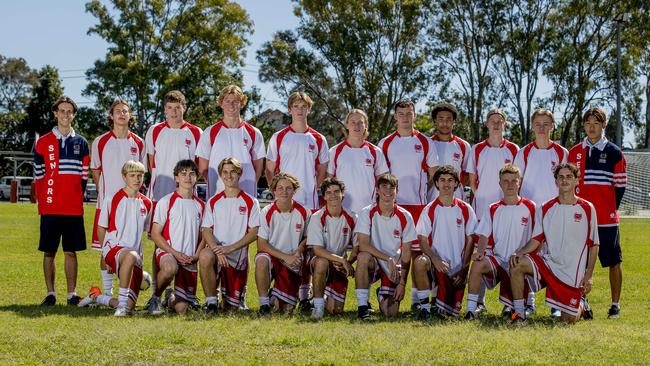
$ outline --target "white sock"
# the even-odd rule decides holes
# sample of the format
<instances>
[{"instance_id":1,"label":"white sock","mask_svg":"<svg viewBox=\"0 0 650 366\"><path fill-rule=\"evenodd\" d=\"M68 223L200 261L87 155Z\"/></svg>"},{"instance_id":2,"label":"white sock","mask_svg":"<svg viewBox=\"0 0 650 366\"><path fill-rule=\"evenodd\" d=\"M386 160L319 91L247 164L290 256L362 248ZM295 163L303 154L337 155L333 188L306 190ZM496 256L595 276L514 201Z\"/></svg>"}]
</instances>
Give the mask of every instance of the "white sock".
<instances>
[{"instance_id":1,"label":"white sock","mask_svg":"<svg viewBox=\"0 0 650 366\"><path fill-rule=\"evenodd\" d=\"M422 308L426 309L428 311L430 310L429 295L429 291L427 290L417 290L416 293L418 303L420 304Z\"/></svg>"},{"instance_id":2,"label":"white sock","mask_svg":"<svg viewBox=\"0 0 650 366\"><path fill-rule=\"evenodd\" d=\"M260 295L259 300L259 305L261 306L266 305L270 305L270 301L269 297L261 297Z\"/></svg>"},{"instance_id":3,"label":"white sock","mask_svg":"<svg viewBox=\"0 0 650 366\"><path fill-rule=\"evenodd\" d=\"M410 296L411 302L412 304L416 304L419 303L418 293L418 289L414 287L411 290Z\"/></svg>"},{"instance_id":4,"label":"white sock","mask_svg":"<svg viewBox=\"0 0 650 366\"><path fill-rule=\"evenodd\" d=\"M108 306L110 306L110 301L112 298L111 296L102 294L96 297L95 302L101 305Z\"/></svg>"},{"instance_id":5,"label":"white sock","mask_svg":"<svg viewBox=\"0 0 650 366\"><path fill-rule=\"evenodd\" d=\"M129 288L121 288L120 286L119 290L118 301L118 308L126 308L128 304L128 302Z\"/></svg>"},{"instance_id":6,"label":"white sock","mask_svg":"<svg viewBox=\"0 0 650 366\"><path fill-rule=\"evenodd\" d=\"M524 299L516 299L512 302L514 303L515 312L521 316L523 318L525 318L525 310Z\"/></svg>"},{"instance_id":7,"label":"white sock","mask_svg":"<svg viewBox=\"0 0 650 366\"><path fill-rule=\"evenodd\" d=\"M322 297L314 297L313 300L314 307L317 309L321 309L321 311L324 307L324 298Z\"/></svg>"},{"instance_id":8,"label":"white sock","mask_svg":"<svg viewBox=\"0 0 650 366\"><path fill-rule=\"evenodd\" d=\"M485 304L486 291L486 287L483 281L481 281L481 285L478 294L478 303Z\"/></svg>"},{"instance_id":9,"label":"white sock","mask_svg":"<svg viewBox=\"0 0 650 366\"><path fill-rule=\"evenodd\" d=\"M218 304L218 300L217 296L208 296L210 297L206 297L206 303L209 304L214 304L214 305Z\"/></svg>"},{"instance_id":10,"label":"white sock","mask_svg":"<svg viewBox=\"0 0 650 366\"><path fill-rule=\"evenodd\" d=\"M619 303L620 302L613 302L612 301L611 306L616 306L614 307L620 308Z\"/></svg>"},{"instance_id":11,"label":"white sock","mask_svg":"<svg viewBox=\"0 0 650 366\"><path fill-rule=\"evenodd\" d=\"M467 299L466 312L468 312L475 313L476 311L478 300L478 294L474 294L468 293Z\"/></svg>"},{"instance_id":12,"label":"white sock","mask_svg":"<svg viewBox=\"0 0 650 366\"><path fill-rule=\"evenodd\" d=\"M56 297L56 292L49 292L48 291L47 296L52 295Z\"/></svg>"},{"instance_id":13,"label":"white sock","mask_svg":"<svg viewBox=\"0 0 650 366\"><path fill-rule=\"evenodd\" d=\"M304 285L300 285L299 292L299 299L300 301L305 300L309 298L309 292L311 288L311 284L302 284Z\"/></svg>"},{"instance_id":14,"label":"white sock","mask_svg":"<svg viewBox=\"0 0 650 366\"><path fill-rule=\"evenodd\" d=\"M528 293L527 299L526 303L528 307L529 306L535 307L535 293L532 291Z\"/></svg>"},{"instance_id":15,"label":"white sock","mask_svg":"<svg viewBox=\"0 0 650 366\"><path fill-rule=\"evenodd\" d=\"M112 296L113 286L113 274L108 272L107 270L101 270L101 275L103 287L103 293L107 295Z\"/></svg>"},{"instance_id":16,"label":"white sock","mask_svg":"<svg viewBox=\"0 0 650 366\"><path fill-rule=\"evenodd\" d=\"M355 289L355 294L357 298L357 302L359 307L362 306L368 306L369 294L369 289Z\"/></svg>"},{"instance_id":17,"label":"white sock","mask_svg":"<svg viewBox=\"0 0 650 366\"><path fill-rule=\"evenodd\" d=\"M76 292L68 292L67 298L68 300L72 298L74 296L76 296Z\"/></svg>"}]
</instances>

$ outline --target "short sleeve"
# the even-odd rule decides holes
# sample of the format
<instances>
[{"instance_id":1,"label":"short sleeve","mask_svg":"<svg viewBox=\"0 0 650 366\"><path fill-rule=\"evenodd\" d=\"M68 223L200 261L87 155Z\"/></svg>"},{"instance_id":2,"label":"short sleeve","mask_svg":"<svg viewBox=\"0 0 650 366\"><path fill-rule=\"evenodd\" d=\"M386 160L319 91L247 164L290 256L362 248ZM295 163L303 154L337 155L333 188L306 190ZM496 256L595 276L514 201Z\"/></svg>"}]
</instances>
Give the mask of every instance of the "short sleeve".
<instances>
[{"instance_id":1,"label":"short sleeve","mask_svg":"<svg viewBox=\"0 0 650 366\"><path fill-rule=\"evenodd\" d=\"M268 210L267 208L271 206L270 204L269 206L267 206L261 211L260 220L259 219L260 225L258 231L258 237L268 240L269 240L270 234L270 229L269 224L266 218L266 217Z\"/></svg>"},{"instance_id":2,"label":"short sleeve","mask_svg":"<svg viewBox=\"0 0 650 366\"><path fill-rule=\"evenodd\" d=\"M208 201L205 206L201 226L203 228L210 228L214 226L213 211L212 207L211 206L210 201Z\"/></svg>"},{"instance_id":3,"label":"short sleeve","mask_svg":"<svg viewBox=\"0 0 650 366\"><path fill-rule=\"evenodd\" d=\"M436 167L440 165L438 156L437 151L433 142L430 138L427 137L427 142L428 140L429 147L426 159L426 163L428 167Z\"/></svg>"},{"instance_id":4,"label":"short sleeve","mask_svg":"<svg viewBox=\"0 0 650 366\"><path fill-rule=\"evenodd\" d=\"M334 176L335 174L334 168L335 169L333 162L335 157L335 152L336 146L333 147L328 151L329 157L328 161L330 162L328 165L327 172L328 174Z\"/></svg>"},{"instance_id":5,"label":"short sleeve","mask_svg":"<svg viewBox=\"0 0 650 366\"><path fill-rule=\"evenodd\" d=\"M420 215L418 222L416 226L416 230L417 235L419 235L427 237L431 234L432 230L432 223L430 219L429 210L434 208L430 205L425 207Z\"/></svg>"},{"instance_id":6,"label":"short sleeve","mask_svg":"<svg viewBox=\"0 0 650 366\"><path fill-rule=\"evenodd\" d=\"M278 156L277 145L277 133L275 133L271 138L268 145L267 150L266 159L270 161L276 161Z\"/></svg>"},{"instance_id":7,"label":"short sleeve","mask_svg":"<svg viewBox=\"0 0 650 366\"><path fill-rule=\"evenodd\" d=\"M405 214L406 220L406 224L403 230L402 235L402 242L405 243L411 243L415 241L417 241L417 236L413 219L410 213L406 212Z\"/></svg>"},{"instance_id":8,"label":"short sleeve","mask_svg":"<svg viewBox=\"0 0 650 366\"><path fill-rule=\"evenodd\" d=\"M259 227L260 225L260 209L259 202L257 199L253 199L253 206L252 206L248 222L248 227L251 228Z\"/></svg>"},{"instance_id":9,"label":"short sleeve","mask_svg":"<svg viewBox=\"0 0 650 366\"><path fill-rule=\"evenodd\" d=\"M484 236L489 238L492 233L492 216L490 212L492 210L486 210L485 214L482 217L478 224L477 226L476 224L475 234Z\"/></svg>"},{"instance_id":10,"label":"short sleeve","mask_svg":"<svg viewBox=\"0 0 650 366\"><path fill-rule=\"evenodd\" d=\"M543 216L542 205L536 207L535 214L535 219L533 231L532 238L540 242L543 242L545 238L543 227Z\"/></svg>"},{"instance_id":11,"label":"short sleeve","mask_svg":"<svg viewBox=\"0 0 650 366\"><path fill-rule=\"evenodd\" d=\"M255 141L252 152L253 152L252 159L253 160L258 160L264 158L266 153L265 148L264 138L259 129L255 128L254 127Z\"/></svg>"},{"instance_id":12,"label":"short sleeve","mask_svg":"<svg viewBox=\"0 0 650 366\"><path fill-rule=\"evenodd\" d=\"M324 136L321 135L322 143L321 150L320 148L318 159L321 165L329 162L330 160L330 154L329 150L328 143Z\"/></svg>"},{"instance_id":13,"label":"short sleeve","mask_svg":"<svg viewBox=\"0 0 650 366\"><path fill-rule=\"evenodd\" d=\"M463 144L465 149L464 148L465 153L463 157L463 159L461 163L461 168L463 172L468 172L468 166L471 154L471 147L468 142L467 142L463 140L459 144Z\"/></svg>"},{"instance_id":14,"label":"short sleeve","mask_svg":"<svg viewBox=\"0 0 650 366\"><path fill-rule=\"evenodd\" d=\"M526 163L524 157L524 150L526 149L522 149L518 151L514 160L514 165L515 165L519 168L521 172L521 176L523 177L526 169Z\"/></svg>"},{"instance_id":15,"label":"short sleeve","mask_svg":"<svg viewBox=\"0 0 650 366\"><path fill-rule=\"evenodd\" d=\"M109 196L101 202L100 214L98 220L97 225L102 227L104 228L108 228L109 226L110 208L110 204L112 201L113 196Z\"/></svg>"},{"instance_id":16,"label":"short sleeve","mask_svg":"<svg viewBox=\"0 0 650 366\"><path fill-rule=\"evenodd\" d=\"M156 205L155 209L153 222L163 226L166 224L169 207L169 197L165 197L159 201Z\"/></svg>"},{"instance_id":17,"label":"short sleeve","mask_svg":"<svg viewBox=\"0 0 650 366\"><path fill-rule=\"evenodd\" d=\"M307 232L307 240L306 244L309 246L319 246L324 247L323 232L321 221L319 215L314 215L314 219L309 221Z\"/></svg>"},{"instance_id":18,"label":"short sleeve","mask_svg":"<svg viewBox=\"0 0 650 366\"><path fill-rule=\"evenodd\" d=\"M198 142L196 150L196 156L204 159L209 160L211 152L210 133L213 127L214 126L210 126L201 135Z\"/></svg>"},{"instance_id":19,"label":"short sleeve","mask_svg":"<svg viewBox=\"0 0 650 366\"><path fill-rule=\"evenodd\" d=\"M90 168L91 169L95 170L100 168L101 167L101 163L99 155L99 148L98 148L100 136L99 138L94 139L92 145L91 153Z\"/></svg>"},{"instance_id":20,"label":"short sleeve","mask_svg":"<svg viewBox=\"0 0 650 366\"><path fill-rule=\"evenodd\" d=\"M354 231L355 235L357 233L363 234L370 235L370 228L371 224L370 222L369 209L363 209L359 214L357 219L357 223L355 227Z\"/></svg>"},{"instance_id":21,"label":"short sleeve","mask_svg":"<svg viewBox=\"0 0 650 366\"><path fill-rule=\"evenodd\" d=\"M373 147L376 151L375 173L375 177L389 172L389 169L386 160L386 158L381 150L381 149Z\"/></svg>"},{"instance_id":22,"label":"short sleeve","mask_svg":"<svg viewBox=\"0 0 650 366\"><path fill-rule=\"evenodd\" d=\"M591 211L590 218L590 227L589 238L588 242L590 243L590 247L595 245L599 245L599 238L597 220L597 216L596 211L593 205L589 205Z\"/></svg>"},{"instance_id":23,"label":"short sleeve","mask_svg":"<svg viewBox=\"0 0 650 366\"><path fill-rule=\"evenodd\" d=\"M468 205L467 204L468 212L468 217L467 222L465 226L465 236L469 236L475 233L475 231L477 224L477 220L476 215L472 207Z\"/></svg>"},{"instance_id":24,"label":"short sleeve","mask_svg":"<svg viewBox=\"0 0 650 366\"><path fill-rule=\"evenodd\" d=\"M467 171L470 175L471 174L477 175L477 170L476 153L477 145L474 145L471 149L468 159L467 166Z\"/></svg>"}]
</instances>

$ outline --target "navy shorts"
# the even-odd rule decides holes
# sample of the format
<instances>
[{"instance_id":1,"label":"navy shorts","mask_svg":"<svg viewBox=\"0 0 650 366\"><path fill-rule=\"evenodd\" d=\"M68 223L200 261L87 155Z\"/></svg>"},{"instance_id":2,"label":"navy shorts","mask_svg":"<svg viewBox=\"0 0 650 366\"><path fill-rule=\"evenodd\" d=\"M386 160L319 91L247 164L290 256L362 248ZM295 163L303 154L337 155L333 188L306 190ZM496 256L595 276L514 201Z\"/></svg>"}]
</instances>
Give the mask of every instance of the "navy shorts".
<instances>
[{"instance_id":1,"label":"navy shorts","mask_svg":"<svg viewBox=\"0 0 650 366\"><path fill-rule=\"evenodd\" d=\"M599 239L600 243L598 255L602 267L611 267L622 262L622 255L619 236L619 225L615 226L608 226L604 227L600 226L598 228Z\"/></svg>"},{"instance_id":2,"label":"navy shorts","mask_svg":"<svg viewBox=\"0 0 650 366\"><path fill-rule=\"evenodd\" d=\"M53 253L57 252L60 240L61 241L64 252L74 252L81 251L86 249L86 241L83 216L53 215L41 215L39 250L48 253Z\"/></svg>"}]
</instances>

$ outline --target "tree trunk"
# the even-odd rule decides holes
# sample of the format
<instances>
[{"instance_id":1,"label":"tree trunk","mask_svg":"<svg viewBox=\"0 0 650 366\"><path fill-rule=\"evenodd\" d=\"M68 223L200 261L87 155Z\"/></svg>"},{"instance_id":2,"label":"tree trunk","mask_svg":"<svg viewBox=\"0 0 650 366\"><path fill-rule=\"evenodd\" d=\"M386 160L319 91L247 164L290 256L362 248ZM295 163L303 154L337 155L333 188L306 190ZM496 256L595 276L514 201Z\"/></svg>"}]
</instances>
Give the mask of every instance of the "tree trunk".
<instances>
[{"instance_id":1,"label":"tree trunk","mask_svg":"<svg viewBox=\"0 0 650 366\"><path fill-rule=\"evenodd\" d=\"M648 149L650 140L650 72L646 77L646 85L645 89L646 101L645 126L645 135L643 145L643 149Z\"/></svg>"}]
</instances>

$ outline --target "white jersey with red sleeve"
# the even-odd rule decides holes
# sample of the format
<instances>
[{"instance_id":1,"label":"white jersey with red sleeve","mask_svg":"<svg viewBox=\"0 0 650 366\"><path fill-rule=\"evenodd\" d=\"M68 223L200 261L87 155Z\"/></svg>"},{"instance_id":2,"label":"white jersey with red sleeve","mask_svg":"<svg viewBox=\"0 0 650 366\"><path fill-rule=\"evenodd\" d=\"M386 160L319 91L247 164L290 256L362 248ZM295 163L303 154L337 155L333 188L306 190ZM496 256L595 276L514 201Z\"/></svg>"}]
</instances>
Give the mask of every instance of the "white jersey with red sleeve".
<instances>
[{"instance_id":1,"label":"white jersey with red sleeve","mask_svg":"<svg viewBox=\"0 0 650 366\"><path fill-rule=\"evenodd\" d=\"M120 246L135 251L142 256L142 235L144 231L145 222L151 213L152 207L152 203L150 199L138 192L135 197L129 197L123 189L119 189L114 195L110 195L103 201L99 218L98 225L106 229L106 233L104 237L103 254L105 256L112 249L116 246Z\"/></svg>"},{"instance_id":2,"label":"white jersey with red sleeve","mask_svg":"<svg viewBox=\"0 0 650 366\"><path fill-rule=\"evenodd\" d=\"M130 131L125 139L118 139L112 131L108 131L95 139L92 144L91 153L90 169L97 170L101 173L98 183L96 181L98 194L96 207L101 208L105 197L111 196L124 187L124 183L121 172L124 164L130 160L138 161L146 165L146 156L144 142L141 138L134 133Z\"/></svg>"},{"instance_id":3,"label":"white jersey with red sleeve","mask_svg":"<svg viewBox=\"0 0 650 366\"><path fill-rule=\"evenodd\" d=\"M383 152L376 146L366 141L358 148L351 147L347 140L332 147L329 152L330 160L328 167L328 173L333 176L341 180L345 183L345 195L343 203L344 207L352 212L356 213L360 212L363 208L373 203L375 199L376 189L376 177L389 171Z\"/></svg>"},{"instance_id":4,"label":"white jersey with red sleeve","mask_svg":"<svg viewBox=\"0 0 650 366\"><path fill-rule=\"evenodd\" d=\"M398 205L394 206L392 215L388 216L382 215L377 204L373 204L364 208L358 215L357 224L354 230L355 234L362 234L369 235L370 244L383 253L398 262L401 251L404 244L412 244L417 241L417 237L412 217L410 213ZM385 273L390 273L388 263L382 260L377 260Z\"/></svg>"},{"instance_id":5,"label":"white jersey with red sleeve","mask_svg":"<svg viewBox=\"0 0 650 366\"><path fill-rule=\"evenodd\" d=\"M558 191L553 174L553 169L559 164L566 163L568 156L568 150L553 141L548 148L544 149L539 148L535 142L532 142L522 148L517 154L514 163L520 169L522 178L520 192L521 196L532 200L539 206L558 195Z\"/></svg>"},{"instance_id":6,"label":"white jersey with red sleeve","mask_svg":"<svg viewBox=\"0 0 650 366\"><path fill-rule=\"evenodd\" d=\"M457 172L461 180L467 175L467 169L471 148L468 142L453 134L448 141L440 140L438 135L432 136L433 146L435 147L438 157L440 166L445 165L451 165ZM465 200L464 190L462 184L455 191L454 196L462 200ZM433 186L429 193L429 202L431 202L437 198L439 194L438 190Z\"/></svg>"},{"instance_id":7,"label":"white jersey with red sleeve","mask_svg":"<svg viewBox=\"0 0 650 366\"><path fill-rule=\"evenodd\" d=\"M194 195L192 198L185 199L175 191L160 199L156 205L153 222L158 224L163 227L162 234L164 238L173 249L189 256L195 256L199 241L200 228L204 210L204 202Z\"/></svg>"},{"instance_id":8,"label":"white jersey with red sleeve","mask_svg":"<svg viewBox=\"0 0 650 366\"><path fill-rule=\"evenodd\" d=\"M185 121L178 129L170 127L168 122L166 121L154 125L149 128L145 137L146 153L152 157L151 176L151 180L147 196L155 202L171 192L175 191L176 186L173 174L173 169L178 161L188 159L195 160L195 152L202 132L200 128Z\"/></svg>"},{"instance_id":9,"label":"white jersey with red sleeve","mask_svg":"<svg viewBox=\"0 0 650 366\"><path fill-rule=\"evenodd\" d=\"M203 217L202 227L211 228L217 242L224 246L229 246L234 244L243 238L249 230L260 226L260 209L258 201L246 192L242 191L235 197L227 197L223 191L209 198ZM226 255L230 265L237 270L245 270L248 266L248 247L233 251Z\"/></svg>"},{"instance_id":10,"label":"white jersey with red sleeve","mask_svg":"<svg viewBox=\"0 0 650 366\"><path fill-rule=\"evenodd\" d=\"M416 229L417 234L427 238L430 246L435 250L442 260L446 261L450 265L451 269L450 273L455 274L463 268L463 259L462 257L466 241L466 237L473 234L477 221L474 211L469 204L455 197L450 206L444 206L439 198L426 206L420 216Z\"/></svg>"},{"instance_id":11,"label":"white jersey with red sleeve","mask_svg":"<svg viewBox=\"0 0 650 366\"><path fill-rule=\"evenodd\" d=\"M504 139L502 143L497 147L493 147L485 140L473 146L470 155L467 169L468 173L477 175L477 189L474 196L473 206L478 218L482 218L488 210L490 204L498 201L503 197L503 193L499 185L499 172L502 167L507 164L513 163L519 148L516 144Z\"/></svg>"},{"instance_id":12,"label":"white jersey with red sleeve","mask_svg":"<svg viewBox=\"0 0 650 366\"><path fill-rule=\"evenodd\" d=\"M257 181L253 162L265 157L264 139L259 129L241 120L238 128L228 128L224 122L220 121L206 129L202 134L197 147L196 156L209 161L208 172L208 198L224 190L224 185L218 174L218 165L223 159L231 157L242 163L243 171L239 182L241 189L253 197L257 196Z\"/></svg>"},{"instance_id":13,"label":"white jersey with red sleeve","mask_svg":"<svg viewBox=\"0 0 650 366\"><path fill-rule=\"evenodd\" d=\"M275 162L275 173L281 172L291 174L299 180L301 185L292 198L310 211L319 208L316 180L318 165L327 164L329 160L328 143L324 136L310 127L305 133L296 132L292 127L288 126L274 134L269 142L266 159Z\"/></svg>"},{"instance_id":14,"label":"white jersey with red sleeve","mask_svg":"<svg viewBox=\"0 0 650 366\"><path fill-rule=\"evenodd\" d=\"M332 216L326 207L323 207L313 214L310 219L307 231L307 245L324 247L329 252L341 256L343 256L348 248L353 246L355 241L354 231L356 218L355 214L342 209L341 214L337 217Z\"/></svg>"},{"instance_id":15,"label":"white jersey with red sleeve","mask_svg":"<svg viewBox=\"0 0 650 366\"><path fill-rule=\"evenodd\" d=\"M295 252L305 235L310 215L309 211L295 200L289 212L281 212L275 201L262 209L260 216L260 226L258 232L258 236L268 241L269 245L286 254L291 254Z\"/></svg>"},{"instance_id":16,"label":"white jersey with red sleeve","mask_svg":"<svg viewBox=\"0 0 650 366\"><path fill-rule=\"evenodd\" d=\"M535 222L535 216L536 204L531 200L521 197L519 201L513 205L508 205L502 200L491 204L488 213L482 218L474 233L488 238L487 254L491 254L496 258L502 268L508 270L509 266L509 259L514 252L527 244L531 238Z\"/></svg>"},{"instance_id":17,"label":"white jersey with red sleeve","mask_svg":"<svg viewBox=\"0 0 650 366\"><path fill-rule=\"evenodd\" d=\"M415 129L410 136L400 136L397 131L384 138L379 142L379 146L384 154L389 168L392 174L399 179L399 187L396 200L399 205L425 205L427 202L427 194L428 168L434 167L439 165L437 152L431 139Z\"/></svg>"},{"instance_id":18,"label":"white jersey with red sleeve","mask_svg":"<svg viewBox=\"0 0 650 366\"><path fill-rule=\"evenodd\" d=\"M574 205L560 204L558 197L537 208L533 238L540 242L545 243L540 255L556 277L567 285L576 288L580 287L586 267L589 248L595 245L599 245L596 211L591 203L581 198Z\"/></svg>"}]
</instances>

